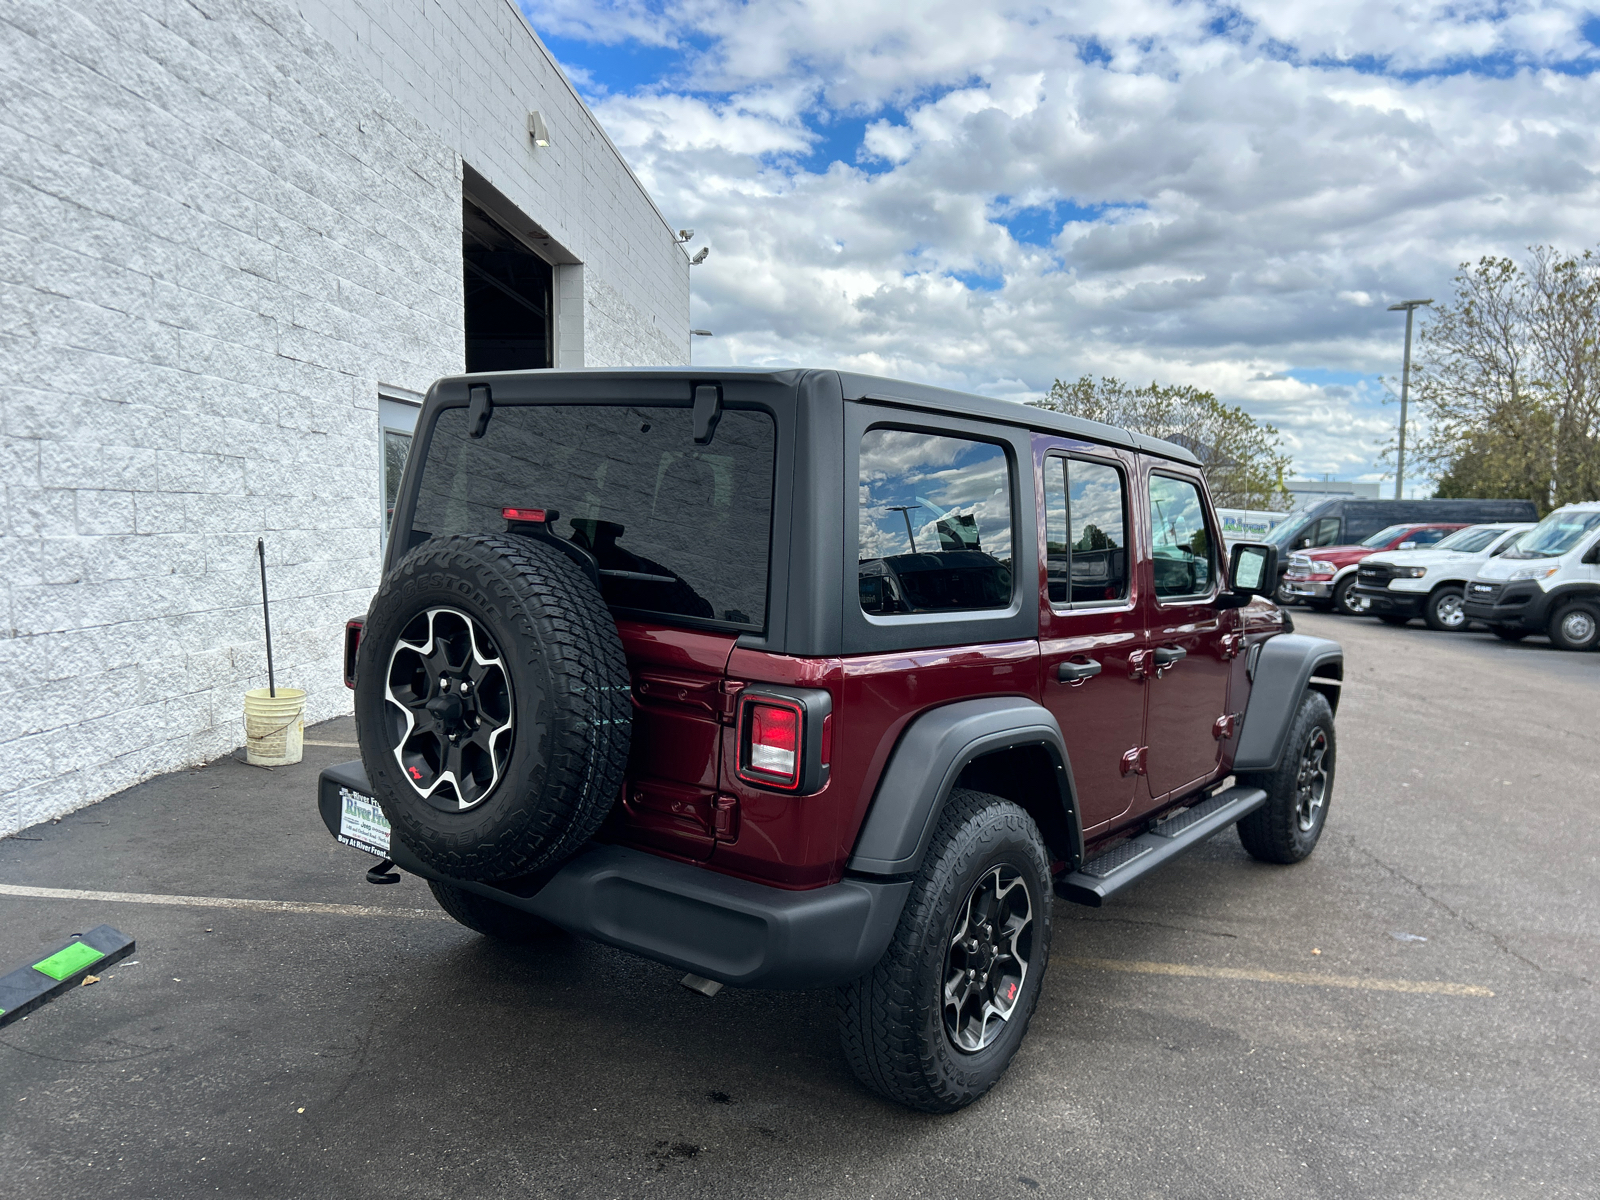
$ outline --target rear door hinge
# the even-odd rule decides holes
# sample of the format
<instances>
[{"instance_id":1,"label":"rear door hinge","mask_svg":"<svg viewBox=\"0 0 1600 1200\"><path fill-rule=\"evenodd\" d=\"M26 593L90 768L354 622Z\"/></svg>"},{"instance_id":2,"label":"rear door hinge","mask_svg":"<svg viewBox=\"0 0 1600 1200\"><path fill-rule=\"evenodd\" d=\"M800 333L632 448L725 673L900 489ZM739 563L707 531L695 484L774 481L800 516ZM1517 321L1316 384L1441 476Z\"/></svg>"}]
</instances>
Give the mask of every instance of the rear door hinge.
<instances>
[{"instance_id":1,"label":"rear door hinge","mask_svg":"<svg viewBox=\"0 0 1600 1200\"><path fill-rule=\"evenodd\" d=\"M1120 766L1122 775L1126 776L1130 774L1147 775L1147 765L1146 761L1148 746L1138 746L1125 751L1121 758Z\"/></svg>"},{"instance_id":2,"label":"rear door hinge","mask_svg":"<svg viewBox=\"0 0 1600 1200\"><path fill-rule=\"evenodd\" d=\"M1237 714L1224 713L1215 720L1212 731L1214 739L1221 740L1228 740L1234 736L1236 719Z\"/></svg>"},{"instance_id":3,"label":"rear door hinge","mask_svg":"<svg viewBox=\"0 0 1600 1200\"><path fill-rule=\"evenodd\" d=\"M738 838L740 813L738 799L730 794L718 793L714 801L714 839L719 842L734 842Z\"/></svg>"}]
</instances>

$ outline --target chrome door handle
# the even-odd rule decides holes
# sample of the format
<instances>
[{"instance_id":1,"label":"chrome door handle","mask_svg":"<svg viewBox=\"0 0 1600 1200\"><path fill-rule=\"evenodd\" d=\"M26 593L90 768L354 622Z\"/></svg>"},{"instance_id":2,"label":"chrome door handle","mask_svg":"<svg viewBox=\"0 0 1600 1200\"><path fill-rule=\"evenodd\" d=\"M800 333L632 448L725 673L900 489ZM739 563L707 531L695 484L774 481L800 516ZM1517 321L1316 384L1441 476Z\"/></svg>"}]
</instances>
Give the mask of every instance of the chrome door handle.
<instances>
[{"instance_id":1,"label":"chrome door handle","mask_svg":"<svg viewBox=\"0 0 1600 1200\"><path fill-rule=\"evenodd\" d=\"M1080 682L1102 673L1103 667L1102 662L1091 660L1083 663L1069 662L1063 662L1059 664L1057 674L1058 681L1065 682Z\"/></svg>"}]
</instances>

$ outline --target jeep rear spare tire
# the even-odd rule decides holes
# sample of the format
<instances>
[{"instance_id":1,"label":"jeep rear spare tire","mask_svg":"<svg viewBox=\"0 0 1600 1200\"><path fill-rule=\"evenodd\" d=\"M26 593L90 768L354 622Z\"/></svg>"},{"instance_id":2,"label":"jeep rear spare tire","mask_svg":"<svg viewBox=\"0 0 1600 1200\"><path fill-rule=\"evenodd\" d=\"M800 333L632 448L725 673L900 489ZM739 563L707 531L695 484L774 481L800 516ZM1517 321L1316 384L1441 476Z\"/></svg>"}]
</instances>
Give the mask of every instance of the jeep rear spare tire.
<instances>
[{"instance_id":1,"label":"jeep rear spare tire","mask_svg":"<svg viewBox=\"0 0 1600 1200\"><path fill-rule=\"evenodd\" d=\"M370 606L358 650L355 708L363 766L396 838L428 867L464 881L504 880L559 865L595 833L620 791L629 750L631 710L625 655L610 613L591 580L565 555L526 537L463 535L433 538L414 549L387 575Z\"/></svg>"}]
</instances>

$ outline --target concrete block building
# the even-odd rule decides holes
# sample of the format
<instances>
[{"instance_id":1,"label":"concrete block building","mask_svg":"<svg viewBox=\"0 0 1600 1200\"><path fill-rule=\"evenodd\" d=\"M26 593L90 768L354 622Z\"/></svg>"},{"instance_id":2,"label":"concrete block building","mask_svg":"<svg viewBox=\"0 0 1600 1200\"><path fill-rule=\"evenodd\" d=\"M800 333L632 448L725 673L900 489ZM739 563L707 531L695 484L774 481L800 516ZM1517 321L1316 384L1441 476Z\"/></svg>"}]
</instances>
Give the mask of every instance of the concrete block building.
<instances>
[{"instance_id":1,"label":"concrete block building","mask_svg":"<svg viewBox=\"0 0 1600 1200\"><path fill-rule=\"evenodd\" d=\"M339 671L343 619L364 610L377 579L387 507L422 392L436 376L468 369L674 364L688 361L688 259L668 224L510 0L0 0L0 678L0 837L106 796L149 776L226 753L242 744L242 693L266 683L255 542L266 545L279 684L307 689L309 721L348 711Z\"/></svg>"}]
</instances>

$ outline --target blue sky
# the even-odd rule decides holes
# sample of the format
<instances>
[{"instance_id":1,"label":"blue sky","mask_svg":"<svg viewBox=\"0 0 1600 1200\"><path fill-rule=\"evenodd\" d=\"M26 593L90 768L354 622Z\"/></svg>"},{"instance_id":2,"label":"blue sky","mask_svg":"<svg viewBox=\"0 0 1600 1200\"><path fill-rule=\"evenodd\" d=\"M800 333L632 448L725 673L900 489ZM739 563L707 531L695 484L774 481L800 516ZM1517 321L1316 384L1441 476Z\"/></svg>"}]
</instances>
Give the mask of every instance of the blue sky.
<instances>
[{"instance_id":1,"label":"blue sky","mask_svg":"<svg viewBox=\"0 0 1600 1200\"><path fill-rule=\"evenodd\" d=\"M1356 1L1306 5L1130 0L1116 7L861 0L687 0L677 3L523 0L527 14L673 224L692 227L712 256L693 272L693 325L716 331L694 347L697 362L844 365L1022 400L1044 393L1054 378L1096 374L1197 384L1277 425L1305 475L1376 479L1399 413L1385 381L1399 373L1403 320L1385 305L1417 294L1446 299L1457 264L1485 254L1522 254L1528 245L1592 246L1600 226L1599 17L1580 4Z\"/></svg>"}]
</instances>

